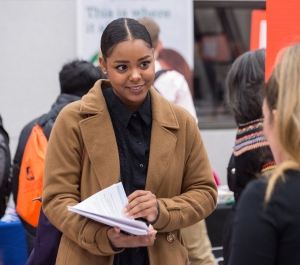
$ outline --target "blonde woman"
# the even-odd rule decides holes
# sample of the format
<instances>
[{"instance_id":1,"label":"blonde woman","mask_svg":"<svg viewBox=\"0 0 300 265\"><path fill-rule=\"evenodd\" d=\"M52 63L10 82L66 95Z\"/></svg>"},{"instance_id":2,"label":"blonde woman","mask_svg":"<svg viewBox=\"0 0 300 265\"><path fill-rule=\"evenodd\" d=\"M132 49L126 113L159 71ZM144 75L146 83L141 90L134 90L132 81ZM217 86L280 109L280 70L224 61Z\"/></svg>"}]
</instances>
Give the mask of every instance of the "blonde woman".
<instances>
[{"instance_id":1,"label":"blonde woman","mask_svg":"<svg viewBox=\"0 0 300 265\"><path fill-rule=\"evenodd\" d=\"M232 249L230 260L230 265L241 264L246 265L250 264L261 265L282 264L286 265L293 264L300 264L300 209L299 205L300 197L300 42L286 49L279 64L274 71L266 86L263 106L264 124L264 133L268 140L276 162L277 167L271 176L263 179L256 180L249 184L240 199L235 220L235 229L233 234Z\"/></svg>"}]
</instances>

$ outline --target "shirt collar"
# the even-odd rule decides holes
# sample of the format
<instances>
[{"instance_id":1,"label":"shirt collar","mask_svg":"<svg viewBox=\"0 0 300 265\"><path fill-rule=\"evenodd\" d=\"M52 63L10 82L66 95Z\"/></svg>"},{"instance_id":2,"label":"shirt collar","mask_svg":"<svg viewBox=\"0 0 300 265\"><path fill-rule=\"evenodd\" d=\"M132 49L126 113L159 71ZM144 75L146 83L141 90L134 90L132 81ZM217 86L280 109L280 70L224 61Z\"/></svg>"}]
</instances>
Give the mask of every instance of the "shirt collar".
<instances>
[{"instance_id":1,"label":"shirt collar","mask_svg":"<svg viewBox=\"0 0 300 265\"><path fill-rule=\"evenodd\" d=\"M127 127L133 113L131 110L127 109L121 101L115 94L111 88L104 90L103 93L107 105L109 110L112 111L123 125L125 127ZM138 112L145 123L147 127L148 126L150 125L152 120L151 111L151 105L150 96L149 92L148 92L145 100L138 110L137 112Z\"/></svg>"}]
</instances>

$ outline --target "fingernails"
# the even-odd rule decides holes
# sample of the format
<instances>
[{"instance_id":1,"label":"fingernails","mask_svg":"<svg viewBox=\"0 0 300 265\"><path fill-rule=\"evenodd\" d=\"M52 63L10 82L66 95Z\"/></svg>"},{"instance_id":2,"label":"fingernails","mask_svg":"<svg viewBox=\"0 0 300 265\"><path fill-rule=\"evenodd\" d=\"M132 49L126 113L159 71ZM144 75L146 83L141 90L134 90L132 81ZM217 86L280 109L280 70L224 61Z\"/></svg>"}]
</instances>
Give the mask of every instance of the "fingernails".
<instances>
[{"instance_id":1,"label":"fingernails","mask_svg":"<svg viewBox=\"0 0 300 265\"><path fill-rule=\"evenodd\" d=\"M127 207L124 207L123 210L124 213L128 212L128 211Z\"/></svg>"}]
</instances>

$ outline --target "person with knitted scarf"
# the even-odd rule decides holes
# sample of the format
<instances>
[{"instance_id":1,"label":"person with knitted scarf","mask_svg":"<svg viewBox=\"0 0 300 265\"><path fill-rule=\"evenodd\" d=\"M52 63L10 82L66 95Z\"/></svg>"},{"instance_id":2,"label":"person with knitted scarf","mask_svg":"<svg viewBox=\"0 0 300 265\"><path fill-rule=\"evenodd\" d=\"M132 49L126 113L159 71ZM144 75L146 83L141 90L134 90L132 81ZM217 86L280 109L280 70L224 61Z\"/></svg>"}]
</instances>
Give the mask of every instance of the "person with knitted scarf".
<instances>
[{"instance_id":1,"label":"person with knitted scarf","mask_svg":"<svg viewBox=\"0 0 300 265\"><path fill-rule=\"evenodd\" d=\"M235 118L238 127L236 137L233 153L228 166L228 186L234 193L235 202L230 213L228 214L223 231L223 255L224 259L221 265L227 265L231 249L231 241L232 233L234 228L233 221L237 204L242 193L248 183L253 180L260 177L266 172L275 168L275 164L273 156L268 143L263 133L263 116L262 111L265 65L265 49L250 51L243 54L236 59L229 70L226 81L227 89L227 100Z\"/></svg>"}]
</instances>

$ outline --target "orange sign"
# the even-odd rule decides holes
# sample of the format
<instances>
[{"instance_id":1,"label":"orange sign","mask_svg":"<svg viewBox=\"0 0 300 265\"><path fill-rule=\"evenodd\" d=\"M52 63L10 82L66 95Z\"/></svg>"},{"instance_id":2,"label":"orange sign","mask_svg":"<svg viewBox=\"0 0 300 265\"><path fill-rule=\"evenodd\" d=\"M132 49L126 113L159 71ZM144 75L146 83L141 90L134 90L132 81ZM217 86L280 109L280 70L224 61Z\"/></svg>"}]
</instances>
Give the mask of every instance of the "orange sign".
<instances>
[{"instance_id":1,"label":"orange sign","mask_svg":"<svg viewBox=\"0 0 300 265\"><path fill-rule=\"evenodd\" d=\"M300 17L299 13L300 7L300 0L290 0L286 1L280 0L266 0L267 14L267 21L268 25L267 36L266 64L266 81L271 74L275 64L275 60L277 55L279 51L285 47L289 46L294 43L300 41Z\"/></svg>"}]
</instances>

